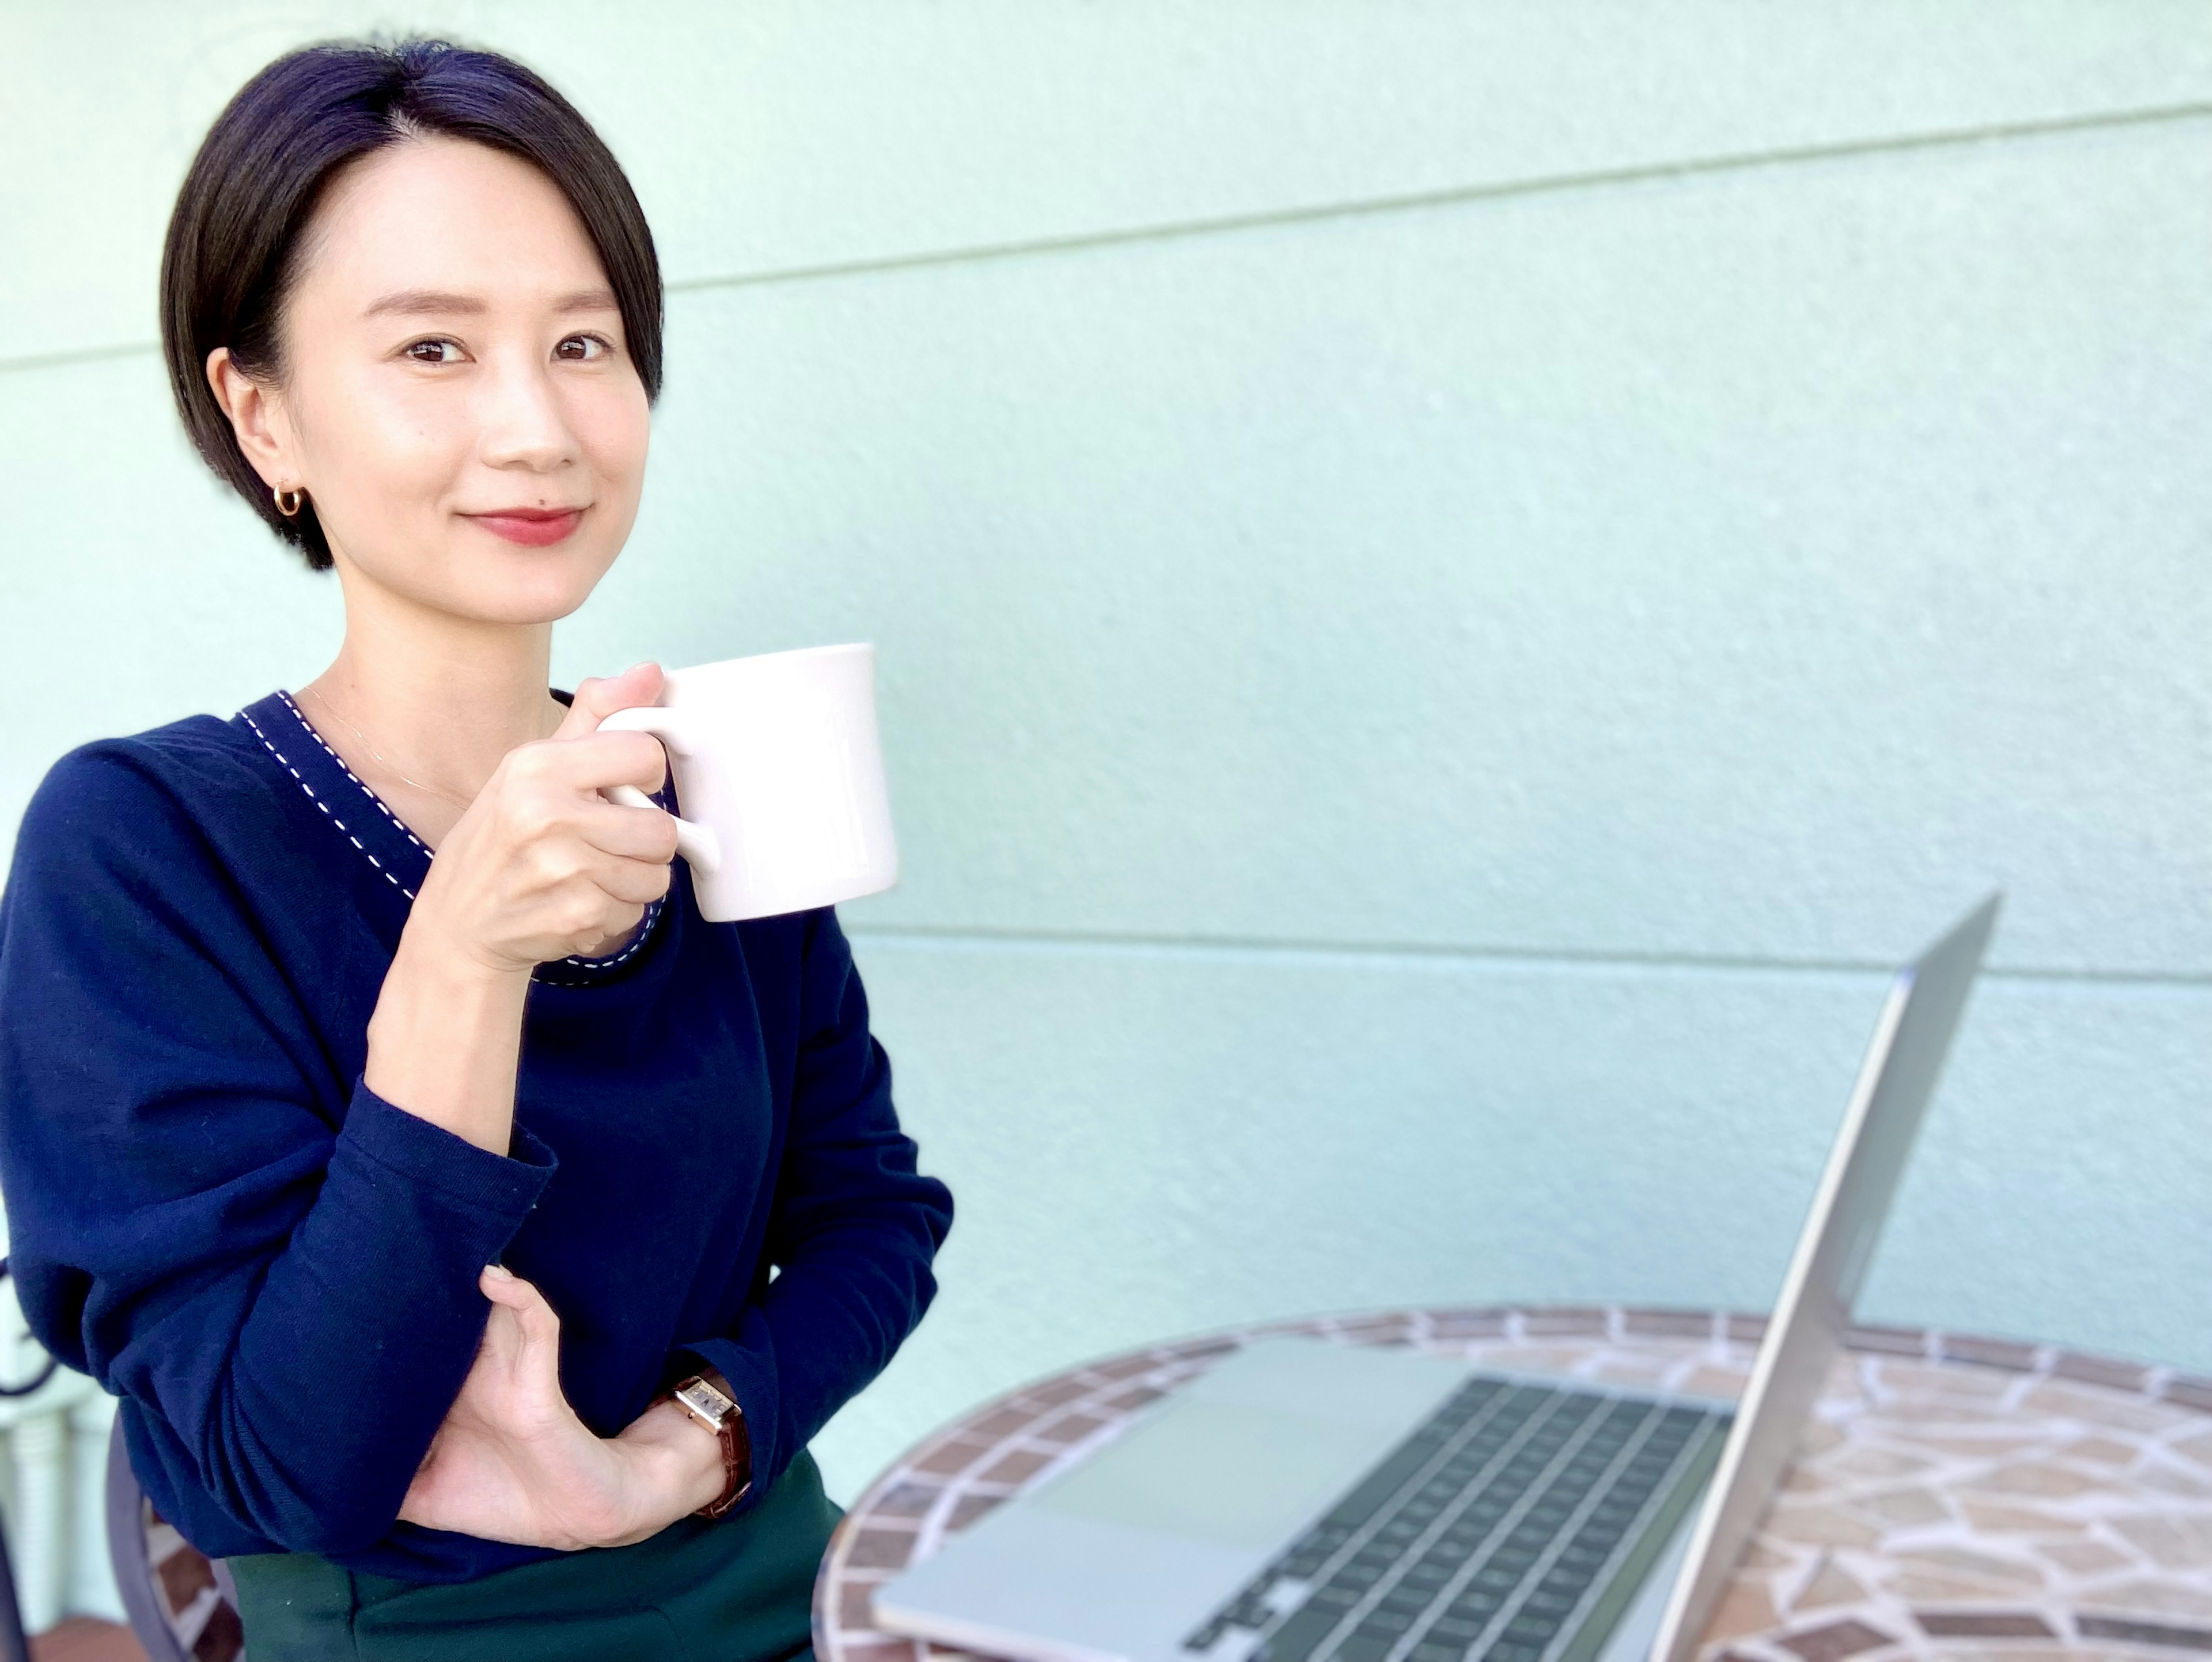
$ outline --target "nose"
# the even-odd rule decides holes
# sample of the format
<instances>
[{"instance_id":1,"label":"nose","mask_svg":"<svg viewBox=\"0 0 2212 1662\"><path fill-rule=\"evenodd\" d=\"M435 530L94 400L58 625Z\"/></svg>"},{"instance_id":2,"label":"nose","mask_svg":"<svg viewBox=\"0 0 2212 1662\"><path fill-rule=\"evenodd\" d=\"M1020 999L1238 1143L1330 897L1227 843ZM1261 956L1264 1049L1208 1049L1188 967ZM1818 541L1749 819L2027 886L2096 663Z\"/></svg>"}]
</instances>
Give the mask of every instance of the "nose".
<instances>
[{"instance_id":1,"label":"nose","mask_svg":"<svg viewBox=\"0 0 2212 1662\"><path fill-rule=\"evenodd\" d=\"M490 374L480 380L478 453L482 460L491 466L549 473L578 459L579 447L547 369L532 353L501 353L494 359Z\"/></svg>"}]
</instances>

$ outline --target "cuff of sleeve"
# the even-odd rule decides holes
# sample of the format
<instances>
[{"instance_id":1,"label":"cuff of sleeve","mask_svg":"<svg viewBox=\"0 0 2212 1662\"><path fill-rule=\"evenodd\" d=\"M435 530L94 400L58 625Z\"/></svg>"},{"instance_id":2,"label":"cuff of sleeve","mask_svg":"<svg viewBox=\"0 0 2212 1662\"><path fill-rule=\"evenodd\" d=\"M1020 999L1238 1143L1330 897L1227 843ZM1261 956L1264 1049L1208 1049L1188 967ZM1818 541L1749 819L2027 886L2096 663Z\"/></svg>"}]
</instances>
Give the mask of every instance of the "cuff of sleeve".
<instances>
[{"instance_id":1,"label":"cuff of sleeve","mask_svg":"<svg viewBox=\"0 0 2212 1662\"><path fill-rule=\"evenodd\" d=\"M732 1339L712 1338L684 1344L678 1350L723 1374L744 1418L751 1461L751 1491L733 1511L739 1513L753 1508L781 1476L789 1455L781 1446L778 1423L778 1396L773 1358L748 1345Z\"/></svg>"},{"instance_id":2,"label":"cuff of sleeve","mask_svg":"<svg viewBox=\"0 0 2212 1662\"><path fill-rule=\"evenodd\" d=\"M557 1166L556 1157L540 1140L518 1124L514 1130L510 1156L495 1154L382 1099L358 1081L341 1135L357 1154L461 1205L519 1221L534 1206Z\"/></svg>"}]
</instances>

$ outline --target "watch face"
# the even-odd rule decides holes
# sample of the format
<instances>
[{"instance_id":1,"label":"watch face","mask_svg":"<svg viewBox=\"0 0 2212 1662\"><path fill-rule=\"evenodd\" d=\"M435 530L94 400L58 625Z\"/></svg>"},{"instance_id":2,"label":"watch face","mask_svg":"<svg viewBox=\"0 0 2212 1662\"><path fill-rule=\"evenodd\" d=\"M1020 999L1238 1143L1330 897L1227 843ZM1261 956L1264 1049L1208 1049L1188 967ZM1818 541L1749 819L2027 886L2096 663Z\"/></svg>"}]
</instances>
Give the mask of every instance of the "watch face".
<instances>
[{"instance_id":1,"label":"watch face","mask_svg":"<svg viewBox=\"0 0 2212 1662\"><path fill-rule=\"evenodd\" d=\"M674 1394L681 1403L711 1426L719 1428L723 1420L736 1409L736 1404L713 1385L703 1379L694 1379L679 1387Z\"/></svg>"}]
</instances>

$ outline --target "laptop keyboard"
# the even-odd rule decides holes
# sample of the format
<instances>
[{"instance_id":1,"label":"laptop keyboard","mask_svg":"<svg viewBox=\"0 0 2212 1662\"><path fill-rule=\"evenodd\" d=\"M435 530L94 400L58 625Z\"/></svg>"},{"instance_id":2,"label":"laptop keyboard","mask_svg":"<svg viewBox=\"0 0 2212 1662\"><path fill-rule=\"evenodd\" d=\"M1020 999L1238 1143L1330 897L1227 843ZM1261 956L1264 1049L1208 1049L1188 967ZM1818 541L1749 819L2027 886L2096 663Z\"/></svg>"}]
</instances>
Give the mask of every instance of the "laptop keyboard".
<instances>
[{"instance_id":1,"label":"laptop keyboard","mask_svg":"<svg viewBox=\"0 0 2212 1662\"><path fill-rule=\"evenodd\" d=\"M1731 1416L1728 1410L1480 1376L1471 1381L1184 1642L1185 1651L1261 1662L1589 1662L1716 1463Z\"/></svg>"}]
</instances>

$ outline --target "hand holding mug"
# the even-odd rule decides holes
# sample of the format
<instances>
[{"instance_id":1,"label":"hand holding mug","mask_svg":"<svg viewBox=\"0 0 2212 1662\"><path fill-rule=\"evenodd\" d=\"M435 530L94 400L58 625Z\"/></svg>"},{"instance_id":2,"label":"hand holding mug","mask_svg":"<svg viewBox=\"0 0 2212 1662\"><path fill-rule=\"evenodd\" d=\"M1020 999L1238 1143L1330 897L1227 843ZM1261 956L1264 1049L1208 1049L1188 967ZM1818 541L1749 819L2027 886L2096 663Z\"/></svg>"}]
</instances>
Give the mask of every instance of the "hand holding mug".
<instances>
[{"instance_id":1,"label":"hand holding mug","mask_svg":"<svg viewBox=\"0 0 2212 1662\"><path fill-rule=\"evenodd\" d=\"M659 788L666 770L660 745L640 733L600 730L603 719L621 708L650 702L663 688L661 671L648 663L608 679L584 681L555 735L511 751L441 845L406 926L409 945L437 945L491 974L526 977L536 964L592 950L635 929L648 904L665 892L679 837L673 821L639 794L637 806L617 805L601 794L615 788Z\"/></svg>"}]
</instances>

